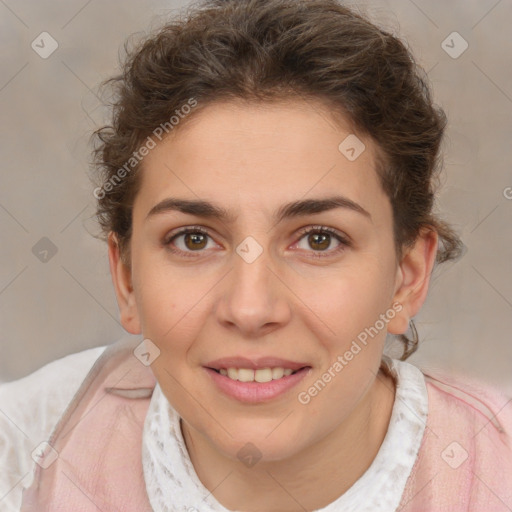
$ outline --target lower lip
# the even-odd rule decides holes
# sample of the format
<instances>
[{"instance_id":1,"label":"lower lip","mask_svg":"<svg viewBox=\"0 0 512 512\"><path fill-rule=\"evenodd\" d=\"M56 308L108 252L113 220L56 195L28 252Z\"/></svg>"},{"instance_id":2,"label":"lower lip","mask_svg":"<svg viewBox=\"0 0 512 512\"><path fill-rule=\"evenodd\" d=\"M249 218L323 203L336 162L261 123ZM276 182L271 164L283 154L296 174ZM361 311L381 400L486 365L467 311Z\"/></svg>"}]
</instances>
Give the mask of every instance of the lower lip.
<instances>
[{"instance_id":1,"label":"lower lip","mask_svg":"<svg viewBox=\"0 0 512 512\"><path fill-rule=\"evenodd\" d=\"M312 368L306 367L293 374L268 382L263 383L255 382L246 382L236 381L220 374L210 368L205 368L219 389L226 394L240 401L248 403L257 403L266 402L276 398L284 394L299 383L309 372Z\"/></svg>"}]
</instances>

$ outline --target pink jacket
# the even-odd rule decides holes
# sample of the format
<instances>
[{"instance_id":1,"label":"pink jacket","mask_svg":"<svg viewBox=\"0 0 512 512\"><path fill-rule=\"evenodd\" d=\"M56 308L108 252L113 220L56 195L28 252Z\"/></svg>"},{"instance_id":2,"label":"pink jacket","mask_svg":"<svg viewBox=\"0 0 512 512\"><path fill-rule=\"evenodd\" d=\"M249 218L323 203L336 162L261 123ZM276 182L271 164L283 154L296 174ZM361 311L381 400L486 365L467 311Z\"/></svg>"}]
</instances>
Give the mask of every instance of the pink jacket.
<instances>
[{"instance_id":1,"label":"pink jacket","mask_svg":"<svg viewBox=\"0 0 512 512\"><path fill-rule=\"evenodd\" d=\"M143 424L156 381L150 369L133 356L134 346L119 342L107 348L96 362L52 433L48 448L37 465L32 486L24 491L21 512L71 511L75 512L120 511L148 512L152 510L146 493L141 460ZM467 379L426 376L429 404L428 420L418 457L406 485L399 508L400 512L437 512L444 511L512 512L512 399L491 388Z\"/></svg>"}]
</instances>

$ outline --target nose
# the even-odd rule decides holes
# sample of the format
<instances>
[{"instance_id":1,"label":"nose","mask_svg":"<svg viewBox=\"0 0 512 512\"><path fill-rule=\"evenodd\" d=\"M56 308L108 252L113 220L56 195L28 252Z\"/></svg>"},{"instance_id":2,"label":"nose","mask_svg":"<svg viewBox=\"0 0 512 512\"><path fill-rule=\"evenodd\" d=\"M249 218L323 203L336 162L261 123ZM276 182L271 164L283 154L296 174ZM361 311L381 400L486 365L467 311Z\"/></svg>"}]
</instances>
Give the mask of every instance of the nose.
<instances>
[{"instance_id":1,"label":"nose","mask_svg":"<svg viewBox=\"0 0 512 512\"><path fill-rule=\"evenodd\" d=\"M277 276L267 252L265 251L254 261L248 262L237 254L234 255L234 267L225 279L216 311L218 321L225 327L231 330L236 330L238 334L247 338L255 338L272 332L284 326L290 321L291 315L289 296L290 292L281 279Z\"/></svg>"}]
</instances>

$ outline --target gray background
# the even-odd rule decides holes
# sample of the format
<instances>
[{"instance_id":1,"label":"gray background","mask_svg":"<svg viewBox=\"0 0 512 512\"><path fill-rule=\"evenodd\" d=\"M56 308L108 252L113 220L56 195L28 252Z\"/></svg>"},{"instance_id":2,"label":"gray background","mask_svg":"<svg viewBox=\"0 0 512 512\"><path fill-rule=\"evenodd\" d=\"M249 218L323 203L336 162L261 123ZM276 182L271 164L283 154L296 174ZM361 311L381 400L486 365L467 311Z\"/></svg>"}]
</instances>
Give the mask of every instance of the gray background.
<instances>
[{"instance_id":1,"label":"gray background","mask_svg":"<svg viewBox=\"0 0 512 512\"><path fill-rule=\"evenodd\" d=\"M88 177L89 154L88 135L103 121L104 111L96 97L97 85L115 71L123 41L135 31L139 36L161 24L163 16L189 2L146 0L116 2L75 0L33 1L0 0L0 107L1 111L0 264L0 380L10 380L26 375L49 361L87 348L111 343L125 334L118 320L118 311L109 272L106 246L90 234L95 232L93 187ZM378 0L347 3L365 10L373 20L405 38L433 83L436 101L444 107L450 120L445 147L445 170L438 208L459 232L468 250L462 260L437 269L426 304L416 319L421 341L420 350L408 360L422 367L462 371L512 390L512 239L511 232L512 196L512 145L510 141L512 118L512 47L512 1L476 0L444 1ZM60 46L51 56L43 60L30 46L43 30L50 33ZM469 43L469 48L455 60L440 45L455 30ZM41 239L46 236L58 250L40 261L49 244Z\"/></svg>"}]
</instances>

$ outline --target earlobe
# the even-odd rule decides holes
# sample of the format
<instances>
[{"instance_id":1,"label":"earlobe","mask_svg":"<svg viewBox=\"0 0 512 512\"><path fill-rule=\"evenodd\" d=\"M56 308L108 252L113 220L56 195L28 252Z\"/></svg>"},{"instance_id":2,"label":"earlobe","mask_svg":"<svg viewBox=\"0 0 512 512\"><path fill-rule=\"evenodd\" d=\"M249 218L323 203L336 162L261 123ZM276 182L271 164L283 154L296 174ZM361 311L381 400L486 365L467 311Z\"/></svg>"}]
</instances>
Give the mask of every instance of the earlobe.
<instances>
[{"instance_id":1,"label":"earlobe","mask_svg":"<svg viewBox=\"0 0 512 512\"><path fill-rule=\"evenodd\" d=\"M114 286L120 313L120 318L122 326L131 334L141 334L140 322L132 282L131 270L122 260L116 234L110 231L108 238L108 250L110 270L112 279Z\"/></svg>"},{"instance_id":2,"label":"earlobe","mask_svg":"<svg viewBox=\"0 0 512 512\"><path fill-rule=\"evenodd\" d=\"M438 243L438 234L433 228L423 228L418 236L414 245L404 255L397 270L397 287L392 302L398 302L402 307L401 311L388 323L388 332L392 334L404 334L407 330L411 319L418 313L426 298L431 274L435 261Z\"/></svg>"}]
</instances>

